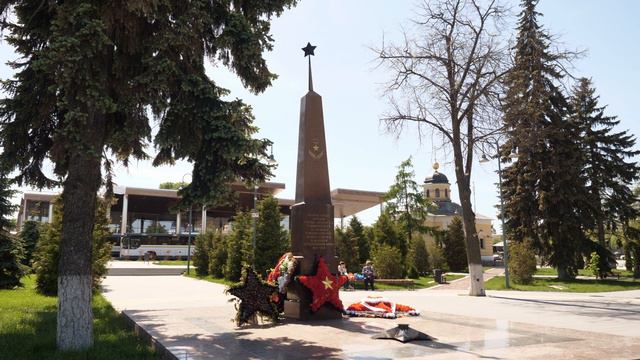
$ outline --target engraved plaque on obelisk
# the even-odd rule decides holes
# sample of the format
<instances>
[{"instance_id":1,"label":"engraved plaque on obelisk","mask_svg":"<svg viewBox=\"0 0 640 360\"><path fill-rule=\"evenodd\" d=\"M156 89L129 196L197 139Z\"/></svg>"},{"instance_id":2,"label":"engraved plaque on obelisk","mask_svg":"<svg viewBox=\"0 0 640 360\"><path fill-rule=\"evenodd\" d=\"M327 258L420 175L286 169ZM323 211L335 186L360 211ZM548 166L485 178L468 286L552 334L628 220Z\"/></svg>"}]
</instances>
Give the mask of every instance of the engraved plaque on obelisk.
<instances>
[{"instance_id":1,"label":"engraved plaque on obelisk","mask_svg":"<svg viewBox=\"0 0 640 360\"><path fill-rule=\"evenodd\" d=\"M337 268L334 238L334 212L331 200L322 104L322 97L313 91L310 58L315 47L308 44L304 50L305 56L309 56L309 91L301 99L295 204L291 207L291 233L292 251L298 262L300 276L314 274L314 266L319 257L323 257L331 271L335 272ZM327 304L315 313L310 312L311 293L298 283L292 282L288 288L287 299L285 303L285 316L298 319L322 319L341 318L341 312Z\"/></svg>"}]
</instances>

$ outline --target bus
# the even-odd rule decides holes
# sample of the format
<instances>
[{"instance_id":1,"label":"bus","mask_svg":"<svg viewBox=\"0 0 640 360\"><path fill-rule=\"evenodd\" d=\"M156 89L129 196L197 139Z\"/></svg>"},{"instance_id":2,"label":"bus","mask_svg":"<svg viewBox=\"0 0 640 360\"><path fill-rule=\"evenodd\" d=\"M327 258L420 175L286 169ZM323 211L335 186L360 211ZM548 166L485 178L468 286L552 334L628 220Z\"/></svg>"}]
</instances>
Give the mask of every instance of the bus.
<instances>
[{"instance_id":1,"label":"bus","mask_svg":"<svg viewBox=\"0 0 640 360\"><path fill-rule=\"evenodd\" d=\"M119 257L127 259L137 259L148 253L152 259L187 259L189 236L186 234L175 235L159 234L127 234L121 237L120 246ZM193 244L195 239L195 234L191 234L191 257L193 254L194 248Z\"/></svg>"}]
</instances>

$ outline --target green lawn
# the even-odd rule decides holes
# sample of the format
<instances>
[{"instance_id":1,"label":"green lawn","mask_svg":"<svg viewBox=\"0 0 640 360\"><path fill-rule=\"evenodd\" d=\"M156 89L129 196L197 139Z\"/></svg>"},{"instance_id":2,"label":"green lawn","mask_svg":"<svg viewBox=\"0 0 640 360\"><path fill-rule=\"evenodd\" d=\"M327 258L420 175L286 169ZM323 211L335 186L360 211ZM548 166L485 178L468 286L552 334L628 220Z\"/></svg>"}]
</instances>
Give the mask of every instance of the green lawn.
<instances>
[{"instance_id":1,"label":"green lawn","mask_svg":"<svg viewBox=\"0 0 640 360\"><path fill-rule=\"evenodd\" d=\"M153 261L153 264L160 265L170 265L181 266L185 266L187 265L187 261L185 260L160 260L156 261ZM193 262L191 262L191 266L193 266Z\"/></svg>"},{"instance_id":2,"label":"green lawn","mask_svg":"<svg viewBox=\"0 0 640 360\"><path fill-rule=\"evenodd\" d=\"M35 292L35 278L31 276L23 278L24 287L14 290L0 290L0 358L5 359L112 359L161 359L151 349L141 343L127 327L124 321L101 295L95 295L93 302L94 324L94 336L95 344L92 349L81 352L56 352L56 310L57 298L40 295Z\"/></svg>"},{"instance_id":3,"label":"green lawn","mask_svg":"<svg viewBox=\"0 0 640 360\"><path fill-rule=\"evenodd\" d=\"M191 270L191 274L187 275L188 274L184 273L183 276L187 276L192 278L211 282L216 283L223 285L228 285L235 284L235 282L229 281L223 278L217 278L213 277L210 275L204 276L200 276L195 274L195 270Z\"/></svg>"},{"instance_id":4,"label":"green lawn","mask_svg":"<svg viewBox=\"0 0 640 360\"><path fill-rule=\"evenodd\" d=\"M604 292L640 289L640 279L622 278L619 280L614 279L596 280L586 280L578 279L570 281L561 281L554 279L534 278L533 283L528 285L522 285L516 284L511 281L511 290L531 291L568 292L576 292L580 293L593 292ZM485 284L486 290L505 290L505 278L501 276L490 279Z\"/></svg>"},{"instance_id":5,"label":"green lawn","mask_svg":"<svg viewBox=\"0 0 640 360\"><path fill-rule=\"evenodd\" d=\"M414 289L428 288L437 285L431 275L426 277L421 277L418 279L414 279L415 285ZM227 280L213 277L209 275L207 276L199 276L194 273L188 275L184 274L184 276L188 276L196 279L203 280L220 284L225 285L229 285L234 283ZM376 283L375 286L376 290L407 290L406 286L384 284ZM447 275L446 278L448 282L464 277L461 275ZM356 282L355 287L358 290L364 290L364 286L363 282Z\"/></svg>"},{"instance_id":6,"label":"green lawn","mask_svg":"<svg viewBox=\"0 0 640 360\"><path fill-rule=\"evenodd\" d=\"M554 268L545 267L543 268L538 268L535 275L540 275L557 276L557 270ZM616 273L619 273L621 277L632 277L633 273L626 270L618 269L613 271ZM593 276L593 274L590 270L584 269L578 269L578 275L585 276Z\"/></svg>"}]
</instances>

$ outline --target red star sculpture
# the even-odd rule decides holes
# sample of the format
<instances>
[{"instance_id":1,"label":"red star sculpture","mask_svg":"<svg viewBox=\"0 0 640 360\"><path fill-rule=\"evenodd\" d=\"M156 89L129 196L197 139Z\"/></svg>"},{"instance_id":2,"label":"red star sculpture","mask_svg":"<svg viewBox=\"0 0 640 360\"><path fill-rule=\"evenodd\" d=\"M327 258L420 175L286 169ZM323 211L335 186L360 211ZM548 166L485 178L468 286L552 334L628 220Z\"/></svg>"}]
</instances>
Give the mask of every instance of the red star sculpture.
<instances>
[{"instance_id":1,"label":"red star sculpture","mask_svg":"<svg viewBox=\"0 0 640 360\"><path fill-rule=\"evenodd\" d=\"M318 262L316 275L310 276L297 276L300 282L312 291L313 299L311 306L311 310L314 312L318 310L324 303L328 302L340 310L344 310L343 304L339 298L339 289L347 280L347 276L338 276L331 274L324 259L321 256Z\"/></svg>"}]
</instances>

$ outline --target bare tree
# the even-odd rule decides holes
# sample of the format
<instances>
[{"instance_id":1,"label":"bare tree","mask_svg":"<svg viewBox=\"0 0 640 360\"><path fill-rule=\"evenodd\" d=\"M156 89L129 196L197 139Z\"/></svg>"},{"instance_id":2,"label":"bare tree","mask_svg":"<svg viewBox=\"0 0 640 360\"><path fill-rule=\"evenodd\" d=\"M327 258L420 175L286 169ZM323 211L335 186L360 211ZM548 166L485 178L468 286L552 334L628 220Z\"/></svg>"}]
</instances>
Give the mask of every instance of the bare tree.
<instances>
[{"instance_id":1,"label":"bare tree","mask_svg":"<svg viewBox=\"0 0 640 360\"><path fill-rule=\"evenodd\" d=\"M382 44L381 49L375 49L380 60L380 65L385 67L394 75L385 86L385 96L389 99L390 110L381 117L388 132L398 135L408 129L416 130L419 137L425 135L425 130L439 135L444 145L450 148L454 155L455 171L462 210L471 283L470 295L485 296L479 242L475 226L475 215L472 209L470 183L474 150L482 146L483 142L500 130L500 110L501 80L508 68L508 49L502 31L505 27L502 18L507 15L507 10L496 0L483 2L478 0L424 0L418 8L412 31L404 31L404 40L399 44Z\"/></svg>"}]
</instances>

